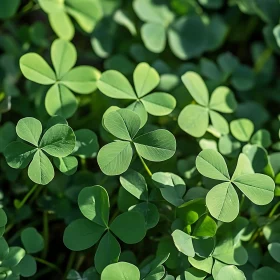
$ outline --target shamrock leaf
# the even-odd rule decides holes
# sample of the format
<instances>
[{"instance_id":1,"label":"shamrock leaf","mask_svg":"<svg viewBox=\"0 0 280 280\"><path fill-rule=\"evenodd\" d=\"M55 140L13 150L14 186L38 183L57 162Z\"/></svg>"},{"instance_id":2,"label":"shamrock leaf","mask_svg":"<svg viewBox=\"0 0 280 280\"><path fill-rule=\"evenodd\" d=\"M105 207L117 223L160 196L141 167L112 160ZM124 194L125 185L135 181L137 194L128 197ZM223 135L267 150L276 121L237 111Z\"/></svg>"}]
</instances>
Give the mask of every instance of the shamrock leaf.
<instances>
[{"instance_id":1,"label":"shamrock leaf","mask_svg":"<svg viewBox=\"0 0 280 280\"><path fill-rule=\"evenodd\" d=\"M122 174L127 170L131 162L133 154L133 147L135 148L137 153L142 157L148 160L157 162L166 160L173 156L176 148L176 144L174 136L167 130L160 129L149 132L139 136L136 136L140 128L140 119L138 115L130 110L126 109L120 109L118 110L109 112L104 115L103 123L105 128L113 135L118 138L121 139L103 146L98 153L97 159L99 166L103 173L110 176Z\"/></svg>"},{"instance_id":2,"label":"shamrock leaf","mask_svg":"<svg viewBox=\"0 0 280 280\"><path fill-rule=\"evenodd\" d=\"M195 137L200 137L205 134L209 126L209 117L214 128L221 134L228 134L229 130L228 123L220 113L232 113L236 108L237 104L235 100L233 92L229 88L222 86L219 87L214 90L209 101L209 95L208 90L203 80L197 73L189 71L182 76L182 81L197 104L191 104L186 106L181 112L178 118L178 123L182 130Z\"/></svg>"},{"instance_id":3,"label":"shamrock leaf","mask_svg":"<svg viewBox=\"0 0 280 280\"><path fill-rule=\"evenodd\" d=\"M73 38L75 30L72 22L69 16L73 17L78 23L83 30L88 33L92 32L96 24L102 16L102 9L101 4L97 1L89 1L91 0L82 1L64 0L66 1L44 0L39 0L39 4L42 9L48 14L50 23L52 28L57 35L61 38L66 40L70 40Z\"/></svg>"},{"instance_id":4,"label":"shamrock leaf","mask_svg":"<svg viewBox=\"0 0 280 280\"><path fill-rule=\"evenodd\" d=\"M221 221L226 222L231 222L237 217L239 210L238 196L234 186L236 186L247 197L254 203L258 205L265 205L271 202L274 196L275 183L269 176L261 174L254 173L249 160L244 154L240 154L235 171L232 177L230 178L227 166L224 159L221 154L214 150L208 150L204 150L197 156L196 163L197 170L204 176L216 180L223 181L223 182L213 187L208 193L206 197L206 204L212 216Z\"/></svg>"},{"instance_id":5,"label":"shamrock leaf","mask_svg":"<svg viewBox=\"0 0 280 280\"><path fill-rule=\"evenodd\" d=\"M49 183L54 178L54 170L50 160L46 154L54 157L63 158L68 156L73 150L75 146L75 136L73 131L69 126L62 124L57 124L49 128L41 138L42 130L42 125L40 121L33 118L28 117L20 120L17 125L16 128L17 135L23 140L31 144L19 141L12 142L5 148L4 155L9 166L13 168L26 168L30 162L28 169L28 176L34 183L45 185ZM68 170L66 166L64 169Z\"/></svg>"},{"instance_id":6,"label":"shamrock leaf","mask_svg":"<svg viewBox=\"0 0 280 280\"><path fill-rule=\"evenodd\" d=\"M120 263L111 264L107 266L104 270L101 275L101 280L140 280L140 272L138 268L134 265L129 263L122 262L118 262Z\"/></svg>"},{"instance_id":7,"label":"shamrock leaf","mask_svg":"<svg viewBox=\"0 0 280 280\"><path fill-rule=\"evenodd\" d=\"M171 95L164 92L154 92L148 95L147 94L157 87L160 81L157 71L146 63L139 63L135 69L133 75L134 84L136 92L124 75L114 70L105 71L101 76L97 84L99 90L106 95L112 98L121 99L129 99L136 100L127 107L139 115L141 122L141 127L143 127L147 119L147 113L156 116L162 116L170 114L174 109L176 105L176 99Z\"/></svg>"},{"instance_id":8,"label":"shamrock leaf","mask_svg":"<svg viewBox=\"0 0 280 280\"><path fill-rule=\"evenodd\" d=\"M100 75L99 71L93 67L87 66L80 66L73 68L76 62L77 58L76 50L73 44L63 39L57 39L52 43L51 50L51 58L55 71L55 72L41 56L35 53L30 53L23 55L20 59L20 68L24 76L28 79L36 83L46 85L52 85L48 91L45 98L45 106L48 114L52 116L56 115L61 116L67 119L74 114L78 107L78 103L76 98L70 90L82 94L86 94L90 93L96 89L96 82ZM59 4L53 1L48 1L40 0L51 9L52 6L55 10Z\"/></svg>"}]
</instances>

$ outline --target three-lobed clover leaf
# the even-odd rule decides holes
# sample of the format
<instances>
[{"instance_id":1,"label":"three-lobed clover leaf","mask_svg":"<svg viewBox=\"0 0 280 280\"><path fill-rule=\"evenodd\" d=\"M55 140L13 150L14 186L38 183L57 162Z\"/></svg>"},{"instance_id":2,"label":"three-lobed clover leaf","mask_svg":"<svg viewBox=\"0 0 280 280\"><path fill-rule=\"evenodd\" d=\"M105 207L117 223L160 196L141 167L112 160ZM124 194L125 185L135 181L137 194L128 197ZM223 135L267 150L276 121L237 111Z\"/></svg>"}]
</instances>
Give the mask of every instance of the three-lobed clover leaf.
<instances>
[{"instance_id":1,"label":"three-lobed clover leaf","mask_svg":"<svg viewBox=\"0 0 280 280\"><path fill-rule=\"evenodd\" d=\"M27 53L20 58L20 68L24 76L28 79L39 84L48 85L52 85L48 91L45 98L45 106L48 114L52 116L56 115L61 116L67 119L74 114L78 107L77 99L71 91L82 94L88 94L96 89L96 82L101 74L96 68L89 66L80 66L74 67L77 59L77 54L74 44L62 39L57 39L52 43L51 50L51 59L55 70L55 72L41 56L35 53Z\"/></svg>"},{"instance_id":2,"label":"three-lobed clover leaf","mask_svg":"<svg viewBox=\"0 0 280 280\"><path fill-rule=\"evenodd\" d=\"M221 183L215 186L207 193L206 200L206 204L212 216L221 221L226 222L231 222L236 218L239 212L239 202L237 193L234 187L235 186L247 197L255 204L260 205L265 205L271 202L274 196L275 183L269 176L262 174L254 173L249 160L247 156L243 154L240 154L238 160L235 170L231 178L225 161L221 154L214 150L206 149L199 153L196 159L196 166L198 171L204 176L215 180L222 181Z\"/></svg>"},{"instance_id":3,"label":"three-lobed clover leaf","mask_svg":"<svg viewBox=\"0 0 280 280\"><path fill-rule=\"evenodd\" d=\"M141 122L139 116L129 109L121 109L107 113L104 116L103 125L111 134L119 139L102 147L98 154L97 159L99 166L103 173L110 176L123 174L128 169L132 159L133 153L133 147L139 155L145 159L152 161L158 162L166 160L170 158L174 155L176 148L176 140L172 133L163 129L159 129L151 131L139 136L136 136L141 126Z\"/></svg>"},{"instance_id":4,"label":"three-lobed clover leaf","mask_svg":"<svg viewBox=\"0 0 280 280\"><path fill-rule=\"evenodd\" d=\"M18 169L19 168L23 169L30 163L28 170L28 176L34 183L45 185L49 183L54 177L54 170L51 162L47 155L60 159L65 158L72 153L75 146L75 135L73 131L69 126L62 124L57 124L51 127L42 135L42 125L40 121L31 117L27 117L22 119L17 123L16 130L18 137L27 142L17 141L12 142L4 149L4 154L7 162L10 167Z\"/></svg>"},{"instance_id":5,"label":"three-lobed clover leaf","mask_svg":"<svg viewBox=\"0 0 280 280\"><path fill-rule=\"evenodd\" d=\"M143 63L138 64L133 73L133 76L135 91L125 76L116 70L110 70L103 72L97 84L99 90L106 95L112 98L135 100L127 108L133 111L139 115L141 122L141 127L143 127L147 120L147 113L156 116L162 116L170 114L174 109L176 105L176 99L171 95L164 92L155 92L148 94L157 87L160 81L159 75L155 69L143 62Z\"/></svg>"},{"instance_id":6,"label":"three-lobed clover leaf","mask_svg":"<svg viewBox=\"0 0 280 280\"><path fill-rule=\"evenodd\" d=\"M209 117L213 127L222 134L229 134L229 127L227 121L220 113L232 113L236 109L237 105L233 92L228 88L224 86L217 87L213 92L210 99L208 90L202 78L195 72L187 71L182 77L182 81L197 104L191 104L186 106L181 112L178 118L178 124L182 130L195 137L200 137L205 134L209 126Z\"/></svg>"},{"instance_id":7,"label":"three-lobed clover leaf","mask_svg":"<svg viewBox=\"0 0 280 280\"><path fill-rule=\"evenodd\" d=\"M66 40L70 40L74 37L75 31L74 25L71 20L70 17L71 15L83 30L88 33L92 32L96 24L101 18L103 14L102 7L100 2L96 0L85 0L81 1L69 0L62 1L50 0L39 0L39 4L42 9L48 14L50 24L52 28L57 35L59 37Z\"/></svg>"},{"instance_id":8,"label":"three-lobed clover leaf","mask_svg":"<svg viewBox=\"0 0 280 280\"><path fill-rule=\"evenodd\" d=\"M84 187L79 194L78 199L79 208L85 218L75 220L68 225L64 233L63 239L65 246L74 251L80 251L90 248L100 240L94 258L96 270L100 273L110 264L118 261L121 251L120 245L116 238L117 237L126 244L134 244L139 242L146 236L146 229L145 220L142 214L137 211L133 211L125 212L119 215L109 224L109 214L110 206L108 193L102 186Z\"/></svg>"}]
</instances>

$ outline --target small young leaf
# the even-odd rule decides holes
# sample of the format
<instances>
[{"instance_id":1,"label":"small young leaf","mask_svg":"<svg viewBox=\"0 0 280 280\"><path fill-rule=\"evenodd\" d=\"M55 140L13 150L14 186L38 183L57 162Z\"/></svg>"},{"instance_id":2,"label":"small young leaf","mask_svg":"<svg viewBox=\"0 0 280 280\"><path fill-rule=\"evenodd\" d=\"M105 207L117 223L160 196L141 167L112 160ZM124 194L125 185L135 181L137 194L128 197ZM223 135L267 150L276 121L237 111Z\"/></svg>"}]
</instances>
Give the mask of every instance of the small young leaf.
<instances>
[{"instance_id":1,"label":"small young leaf","mask_svg":"<svg viewBox=\"0 0 280 280\"><path fill-rule=\"evenodd\" d=\"M21 233L21 240L26 251L26 252L30 254L40 252L44 247L44 240L42 236L38 232L35 228L31 227L24 229Z\"/></svg>"}]
</instances>

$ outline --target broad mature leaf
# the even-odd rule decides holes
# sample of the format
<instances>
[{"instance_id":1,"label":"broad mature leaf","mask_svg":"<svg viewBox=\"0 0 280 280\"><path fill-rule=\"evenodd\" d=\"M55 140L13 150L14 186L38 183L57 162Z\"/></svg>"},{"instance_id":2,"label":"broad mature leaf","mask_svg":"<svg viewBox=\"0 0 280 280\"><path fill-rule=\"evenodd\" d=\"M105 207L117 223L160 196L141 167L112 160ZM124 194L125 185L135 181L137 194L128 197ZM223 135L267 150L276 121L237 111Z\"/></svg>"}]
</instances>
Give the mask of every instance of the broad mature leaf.
<instances>
[{"instance_id":1,"label":"broad mature leaf","mask_svg":"<svg viewBox=\"0 0 280 280\"><path fill-rule=\"evenodd\" d=\"M36 148L25 143L17 141L13 142L12 142L5 148L4 153L4 155L8 164L10 167L18 169L19 168L23 169L24 168L28 165L36 151Z\"/></svg>"},{"instance_id":2,"label":"broad mature leaf","mask_svg":"<svg viewBox=\"0 0 280 280\"><path fill-rule=\"evenodd\" d=\"M125 76L117 71L113 70L109 70L104 72L103 72L100 78L97 83L97 86L100 91L106 95L112 98L121 99L137 99L137 97L131 85Z\"/></svg>"},{"instance_id":3,"label":"broad mature leaf","mask_svg":"<svg viewBox=\"0 0 280 280\"><path fill-rule=\"evenodd\" d=\"M270 243L268 246L268 250L273 259L279 263L280 263L280 243L273 242L275 243Z\"/></svg>"},{"instance_id":4,"label":"broad mature leaf","mask_svg":"<svg viewBox=\"0 0 280 280\"><path fill-rule=\"evenodd\" d=\"M206 133L209 123L209 113L207 109L199 105L191 105L193 104L186 106L180 113L178 119L178 124L182 130L183 130L187 133L195 137L201 137Z\"/></svg>"},{"instance_id":5,"label":"broad mature leaf","mask_svg":"<svg viewBox=\"0 0 280 280\"><path fill-rule=\"evenodd\" d=\"M104 118L104 125L105 127L111 134L120 139L130 141L135 137L140 128L141 122L139 116L135 113L128 109L120 109L120 110L109 112Z\"/></svg>"},{"instance_id":6,"label":"broad mature leaf","mask_svg":"<svg viewBox=\"0 0 280 280\"><path fill-rule=\"evenodd\" d=\"M204 82L201 77L201 76L194 72L190 71L188 72L187 72L181 77L182 81L188 90L191 95L197 103L203 106L208 106L209 100L209 95L208 90Z\"/></svg>"},{"instance_id":7,"label":"broad mature leaf","mask_svg":"<svg viewBox=\"0 0 280 280\"><path fill-rule=\"evenodd\" d=\"M195 253L192 241L192 237L186 233L180 230L176 229L172 234L172 237L174 241L176 247L179 251L185 255L190 257L194 257L195 255Z\"/></svg>"},{"instance_id":8,"label":"broad mature leaf","mask_svg":"<svg viewBox=\"0 0 280 280\"><path fill-rule=\"evenodd\" d=\"M45 85L49 85L55 83L56 79L56 76L54 72L45 60L39 55L35 53L30 53L23 55L20 59L20 68L24 76L28 79L34 82Z\"/></svg>"},{"instance_id":9,"label":"broad mature leaf","mask_svg":"<svg viewBox=\"0 0 280 280\"><path fill-rule=\"evenodd\" d=\"M228 265L221 268L216 278L218 280L222 280L226 279L231 280L246 280L246 278L243 272L244 271L239 270L236 266L232 265Z\"/></svg>"},{"instance_id":10,"label":"broad mature leaf","mask_svg":"<svg viewBox=\"0 0 280 280\"><path fill-rule=\"evenodd\" d=\"M69 224L66 228L64 232L63 241L66 247L71 250L74 251L79 251L87 249L91 247L98 242L102 235L105 230L105 228L93 222L86 219L78 219Z\"/></svg>"},{"instance_id":11,"label":"broad mature leaf","mask_svg":"<svg viewBox=\"0 0 280 280\"><path fill-rule=\"evenodd\" d=\"M162 129L158 129L144 134L134 139L133 141L138 154L144 158L148 160L157 162L166 160L170 158L175 154L176 148L176 141L174 135L170 132L166 130Z\"/></svg>"},{"instance_id":12,"label":"broad mature leaf","mask_svg":"<svg viewBox=\"0 0 280 280\"><path fill-rule=\"evenodd\" d=\"M144 96L158 86L160 79L159 75L155 69L148 64L144 62L138 64L133 73L133 77L135 88L138 98L140 98Z\"/></svg>"},{"instance_id":13,"label":"broad mature leaf","mask_svg":"<svg viewBox=\"0 0 280 280\"><path fill-rule=\"evenodd\" d=\"M118 261L121 252L121 248L120 245L114 236L109 232L107 232L102 238L97 248L94 258L95 267L97 271L101 274L104 269L109 265Z\"/></svg>"},{"instance_id":14,"label":"broad mature leaf","mask_svg":"<svg viewBox=\"0 0 280 280\"><path fill-rule=\"evenodd\" d=\"M27 118L20 119L17 124L16 128L16 132L19 137L24 140L36 146L38 146L38 144L42 131L42 125L40 121L34 118L30 117L25 117Z\"/></svg>"},{"instance_id":15,"label":"broad mature leaf","mask_svg":"<svg viewBox=\"0 0 280 280\"><path fill-rule=\"evenodd\" d=\"M236 168L233 174L231 179L233 180L238 177L244 174L253 174L254 172L252 165L249 159L245 154L241 153L240 152L236 166Z\"/></svg>"},{"instance_id":16,"label":"broad mature leaf","mask_svg":"<svg viewBox=\"0 0 280 280\"><path fill-rule=\"evenodd\" d=\"M6 255L4 260L2 261L1 266L4 267L12 268L18 265L20 262L24 257L26 253L24 249L16 246L9 248L9 253Z\"/></svg>"},{"instance_id":17,"label":"broad mature leaf","mask_svg":"<svg viewBox=\"0 0 280 280\"><path fill-rule=\"evenodd\" d=\"M70 155L73 150L75 146L75 139L76 139L75 135L73 131L69 126L62 124L58 124L49 128L45 133L42 138L40 142L40 148L49 154L56 157L64 157Z\"/></svg>"},{"instance_id":18,"label":"broad mature leaf","mask_svg":"<svg viewBox=\"0 0 280 280\"><path fill-rule=\"evenodd\" d=\"M100 76L100 72L95 68L90 66L79 66L72 69L68 72L61 78L60 83L66 86L72 90L77 93L84 94L88 94L96 90L97 88L97 82Z\"/></svg>"},{"instance_id":19,"label":"broad mature leaf","mask_svg":"<svg viewBox=\"0 0 280 280\"><path fill-rule=\"evenodd\" d=\"M73 44L70 42L66 40L61 39L57 39L52 43L51 50L51 55L52 63L53 65L58 79L60 79L75 65L77 58L77 53L75 48Z\"/></svg>"},{"instance_id":20,"label":"broad mature leaf","mask_svg":"<svg viewBox=\"0 0 280 280\"><path fill-rule=\"evenodd\" d=\"M25 228L21 233L21 240L26 251L26 252L30 254L40 252L44 247L44 240L43 238L36 229L32 227L27 227L29 228Z\"/></svg>"},{"instance_id":21,"label":"broad mature leaf","mask_svg":"<svg viewBox=\"0 0 280 280\"><path fill-rule=\"evenodd\" d=\"M94 222L104 227L108 227L109 213L109 209L110 209L108 193L107 192L103 187L96 185L97 186L83 188L79 194L78 198L78 202L80 210L85 217L93 222Z\"/></svg>"},{"instance_id":22,"label":"broad mature leaf","mask_svg":"<svg viewBox=\"0 0 280 280\"><path fill-rule=\"evenodd\" d=\"M144 96L141 100L147 112L152 115L157 116L162 116L170 114L174 109L176 106L176 99L171 95L167 93L161 92L157 92Z\"/></svg>"},{"instance_id":23,"label":"broad mature leaf","mask_svg":"<svg viewBox=\"0 0 280 280\"><path fill-rule=\"evenodd\" d=\"M2 227L6 226L7 222L7 216L5 212L1 207L0 209L0 227Z\"/></svg>"},{"instance_id":24,"label":"broad mature leaf","mask_svg":"<svg viewBox=\"0 0 280 280\"><path fill-rule=\"evenodd\" d=\"M126 212L121 214L114 219L110 226L110 230L119 238L125 243L128 244L134 244L139 242L145 237L146 233L145 219L144 219L143 215L138 212L132 211L128 212Z\"/></svg>"},{"instance_id":25,"label":"broad mature leaf","mask_svg":"<svg viewBox=\"0 0 280 280\"><path fill-rule=\"evenodd\" d=\"M48 157L42 152L43 151L38 149L35 154L28 168L28 175L30 179L34 182L38 184L45 185L49 183L54 177L54 170L52 165Z\"/></svg>"},{"instance_id":26,"label":"broad mature leaf","mask_svg":"<svg viewBox=\"0 0 280 280\"><path fill-rule=\"evenodd\" d=\"M101 275L101 280L140 280L140 272L138 268L134 265L129 263L123 262L119 262L117 263L108 265L103 271Z\"/></svg>"},{"instance_id":27,"label":"broad mature leaf","mask_svg":"<svg viewBox=\"0 0 280 280\"><path fill-rule=\"evenodd\" d=\"M141 36L145 46L147 49L155 53L160 53L165 49L166 43L166 32L165 28L162 24L158 23L145 23L141 28Z\"/></svg>"},{"instance_id":28,"label":"broad mature leaf","mask_svg":"<svg viewBox=\"0 0 280 280\"><path fill-rule=\"evenodd\" d=\"M77 99L74 95L68 88L63 85L58 84L54 84L48 91L45 100L45 106L47 111L49 115L54 116L61 116L66 119L71 117L76 111L78 107Z\"/></svg>"},{"instance_id":29,"label":"broad mature leaf","mask_svg":"<svg viewBox=\"0 0 280 280\"><path fill-rule=\"evenodd\" d=\"M216 151L211 149L205 149L199 153L196 159L196 166L198 171L204 176L212 179L224 181L228 181L230 179L228 169L225 161L222 155Z\"/></svg>"},{"instance_id":30,"label":"broad mature leaf","mask_svg":"<svg viewBox=\"0 0 280 280\"><path fill-rule=\"evenodd\" d=\"M183 204L184 203L183 196L185 194L186 190L186 186L184 181L180 177L175 174L166 172L157 172L152 175L152 179L160 189L162 195L164 199L173 205L177 207Z\"/></svg>"},{"instance_id":31,"label":"broad mature leaf","mask_svg":"<svg viewBox=\"0 0 280 280\"><path fill-rule=\"evenodd\" d=\"M37 265L36 261L33 256L26 254L28 255L25 255L18 265L18 268L20 272L20 275L24 277L29 277L34 276L37 270Z\"/></svg>"},{"instance_id":32,"label":"broad mature leaf","mask_svg":"<svg viewBox=\"0 0 280 280\"><path fill-rule=\"evenodd\" d=\"M237 139L242 142L248 142L250 139L253 133L254 129L254 125L251 120L247 119L236 119L238 120L234 120L230 123L230 127L232 135Z\"/></svg>"},{"instance_id":33,"label":"broad mature leaf","mask_svg":"<svg viewBox=\"0 0 280 280\"><path fill-rule=\"evenodd\" d=\"M230 182L225 182L220 184L219 184L214 187L207 193L206 200L206 204L209 211L212 216L218 220L225 222L232 222L237 216L239 212L239 202L237 193L233 186Z\"/></svg>"},{"instance_id":34,"label":"broad mature leaf","mask_svg":"<svg viewBox=\"0 0 280 280\"><path fill-rule=\"evenodd\" d=\"M214 128L219 132L224 135L227 135L229 132L229 127L227 122L225 118L220 114L214 111L210 110L210 116L211 122Z\"/></svg>"},{"instance_id":35,"label":"broad mature leaf","mask_svg":"<svg viewBox=\"0 0 280 280\"><path fill-rule=\"evenodd\" d=\"M278 280L280 279L280 273L274 269L270 267L266 266L264 266L258 269L259 270L254 271L252 277L253 275L253 280L273 279Z\"/></svg>"},{"instance_id":36,"label":"broad mature leaf","mask_svg":"<svg viewBox=\"0 0 280 280\"><path fill-rule=\"evenodd\" d=\"M254 203L258 205L265 205L271 202L274 197L274 193L275 185L273 179L266 175L262 174L244 174L237 177L233 180L233 182L250 200Z\"/></svg>"},{"instance_id":37,"label":"broad mature leaf","mask_svg":"<svg viewBox=\"0 0 280 280\"><path fill-rule=\"evenodd\" d=\"M21 3L20 0L2 0L1 3L0 18L1 20L9 18L13 16L16 12Z\"/></svg>"},{"instance_id":38,"label":"broad mature leaf","mask_svg":"<svg viewBox=\"0 0 280 280\"><path fill-rule=\"evenodd\" d=\"M66 157L54 158L53 161L54 164L60 171L61 172L68 176L73 175L76 171L78 167L78 160L73 156L68 156Z\"/></svg>"},{"instance_id":39,"label":"broad mature leaf","mask_svg":"<svg viewBox=\"0 0 280 280\"><path fill-rule=\"evenodd\" d=\"M210 109L218 111L224 113L232 113L237 107L237 103L235 99L234 94L230 89L224 86L220 86L215 89L211 96L209 105Z\"/></svg>"},{"instance_id":40,"label":"broad mature leaf","mask_svg":"<svg viewBox=\"0 0 280 280\"><path fill-rule=\"evenodd\" d=\"M132 159L133 153L133 151L131 143L126 141L115 141L117 142L110 143L102 147L99 152L97 157L97 161L100 168L103 173L110 176L119 175L123 173L128 169Z\"/></svg>"},{"instance_id":41,"label":"broad mature leaf","mask_svg":"<svg viewBox=\"0 0 280 280\"><path fill-rule=\"evenodd\" d=\"M148 200L148 190L147 185L145 179L141 174L136 171L130 169L120 176L120 182L123 188L124 188L131 194L137 198L141 200Z\"/></svg>"},{"instance_id":42,"label":"broad mature leaf","mask_svg":"<svg viewBox=\"0 0 280 280\"><path fill-rule=\"evenodd\" d=\"M71 153L74 155L79 155L80 157L91 158L95 158L99 149L99 145L97 135L92 131L88 129L80 129L76 131L75 130L76 139L76 143L74 151Z\"/></svg>"}]
</instances>

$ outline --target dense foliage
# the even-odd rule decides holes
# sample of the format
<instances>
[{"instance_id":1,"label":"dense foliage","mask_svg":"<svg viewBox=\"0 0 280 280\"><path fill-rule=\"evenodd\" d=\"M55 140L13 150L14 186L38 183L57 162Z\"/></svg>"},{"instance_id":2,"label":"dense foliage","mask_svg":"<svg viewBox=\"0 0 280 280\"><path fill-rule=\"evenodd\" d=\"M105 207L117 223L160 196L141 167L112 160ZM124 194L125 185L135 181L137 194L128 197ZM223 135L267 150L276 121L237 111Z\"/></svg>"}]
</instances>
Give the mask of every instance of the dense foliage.
<instances>
[{"instance_id":1,"label":"dense foliage","mask_svg":"<svg viewBox=\"0 0 280 280\"><path fill-rule=\"evenodd\" d=\"M250 280L280 280L280 67L280 0L6 0L0 0L0 275L0 279L105 280Z\"/></svg>"}]
</instances>

